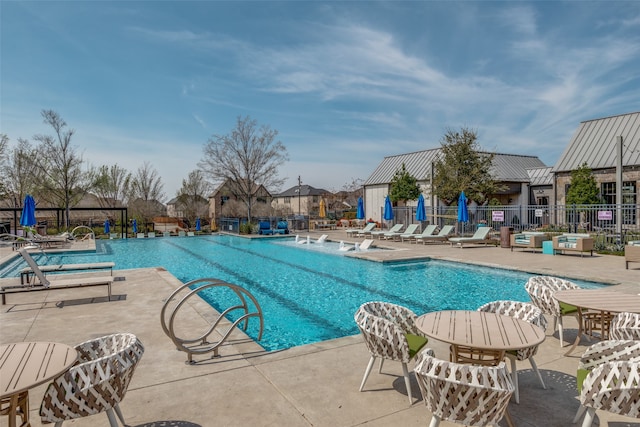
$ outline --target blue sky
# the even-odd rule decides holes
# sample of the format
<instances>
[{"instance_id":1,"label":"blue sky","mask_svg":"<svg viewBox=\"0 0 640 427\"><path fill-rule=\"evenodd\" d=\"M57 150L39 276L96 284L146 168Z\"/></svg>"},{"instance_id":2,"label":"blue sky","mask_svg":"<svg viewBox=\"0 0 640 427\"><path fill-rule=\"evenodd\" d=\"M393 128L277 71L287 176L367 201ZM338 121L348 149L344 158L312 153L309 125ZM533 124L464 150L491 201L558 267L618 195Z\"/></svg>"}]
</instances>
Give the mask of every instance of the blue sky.
<instances>
[{"instance_id":1,"label":"blue sky","mask_svg":"<svg viewBox=\"0 0 640 427\"><path fill-rule=\"evenodd\" d=\"M42 122L40 110L55 109L76 132L72 141L87 162L97 166L116 163L133 172L147 160L162 176L167 200L172 198L190 171L196 169L205 143L212 134L228 134L239 116L248 116L279 131L279 139L287 147L290 158L279 175L288 179L282 190L296 184L299 174L304 184L335 191L357 178L365 180L385 156L439 147L446 129L476 128L482 148L505 153L535 155L552 167L581 121L640 110L640 2L525 2L402 2L148 1L1 1L0 131L14 140L51 132Z\"/></svg>"}]
</instances>

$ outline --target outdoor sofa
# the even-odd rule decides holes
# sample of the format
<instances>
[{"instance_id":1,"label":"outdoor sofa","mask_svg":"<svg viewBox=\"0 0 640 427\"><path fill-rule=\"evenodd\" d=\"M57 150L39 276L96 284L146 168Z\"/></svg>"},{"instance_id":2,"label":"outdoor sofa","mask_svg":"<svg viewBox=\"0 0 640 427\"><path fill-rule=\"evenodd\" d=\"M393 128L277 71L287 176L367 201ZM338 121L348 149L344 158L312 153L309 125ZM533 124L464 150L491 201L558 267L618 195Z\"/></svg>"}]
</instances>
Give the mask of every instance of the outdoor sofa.
<instances>
[{"instance_id":1,"label":"outdoor sofa","mask_svg":"<svg viewBox=\"0 0 640 427\"><path fill-rule=\"evenodd\" d=\"M594 239L589 234L575 233L563 233L562 235L553 237L553 249L556 251L574 251L580 252L581 256L583 256L584 252L590 252L591 257L593 255Z\"/></svg>"},{"instance_id":2,"label":"outdoor sofa","mask_svg":"<svg viewBox=\"0 0 640 427\"><path fill-rule=\"evenodd\" d=\"M511 250L512 252L514 247L524 248L532 249L535 253L535 249L542 249L543 241L548 241L549 237L545 233L541 232L523 232L521 233L511 234L510 238L510 242Z\"/></svg>"},{"instance_id":3,"label":"outdoor sofa","mask_svg":"<svg viewBox=\"0 0 640 427\"><path fill-rule=\"evenodd\" d=\"M629 267L629 263L632 262L640 263L640 240L635 241L629 241L625 248L625 257L626 269L630 268Z\"/></svg>"}]
</instances>

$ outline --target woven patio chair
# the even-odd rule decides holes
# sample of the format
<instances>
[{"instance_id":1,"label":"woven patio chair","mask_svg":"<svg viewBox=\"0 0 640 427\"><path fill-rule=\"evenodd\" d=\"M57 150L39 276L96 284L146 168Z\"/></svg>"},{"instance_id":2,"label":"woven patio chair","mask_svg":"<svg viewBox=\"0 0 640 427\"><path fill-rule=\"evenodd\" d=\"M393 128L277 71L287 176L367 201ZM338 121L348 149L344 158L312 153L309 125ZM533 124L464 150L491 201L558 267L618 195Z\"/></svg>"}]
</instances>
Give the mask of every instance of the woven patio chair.
<instances>
[{"instance_id":1,"label":"woven patio chair","mask_svg":"<svg viewBox=\"0 0 640 427\"><path fill-rule=\"evenodd\" d=\"M514 389L503 362L495 367L470 365L444 361L435 358L431 349L425 349L418 354L416 361L415 372L425 405L432 414L430 427L437 427L442 419L469 426L480 426L493 425L498 426L498 422L505 416L509 426L513 425L506 411L508 403Z\"/></svg>"},{"instance_id":2,"label":"woven patio chair","mask_svg":"<svg viewBox=\"0 0 640 427\"><path fill-rule=\"evenodd\" d=\"M609 335L609 339L614 340L640 340L640 314L634 313L623 312L615 315L611 322Z\"/></svg>"},{"instance_id":3,"label":"woven patio chair","mask_svg":"<svg viewBox=\"0 0 640 427\"><path fill-rule=\"evenodd\" d=\"M387 302L368 302L360 306L355 314L354 319L363 336L365 344L371 355L370 360L366 368L359 390L362 391L376 358L380 357L379 372L382 372L383 360L388 359L401 362L409 403L413 404L409 373L407 364L426 344L428 340L415 324L416 316L410 309Z\"/></svg>"},{"instance_id":4,"label":"woven patio chair","mask_svg":"<svg viewBox=\"0 0 640 427\"><path fill-rule=\"evenodd\" d=\"M573 423L577 422L586 411L582 426L587 427L591 426L596 410L600 409L617 414L636 418L640 417L640 341L634 340L609 340L595 343L587 349L581 358L577 374L577 384L581 405L574 418Z\"/></svg>"},{"instance_id":5,"label":"woven patio chair","mask_svg":"<svg viewBox=\"0 0 640 427\"><path fill-rule=\"evenodd\" d=\"M78 362L68 371L53 381L46 390L40 409L42 423L55 423L56 427L60 427L64 421L106 412L111 427L119 427L114 415L114 410L122 424L126 425L118 404L123 400L136 367L144 351L143 345L132 333L118 333L87 341L76 346L79 356Z\"/></svg>"},{"instance_id":6,"label":"woven patio chair","mask_svg":"<svg viewBox=\"0 0 640 427\"><path fill-rule=\"evenodd\" d=\"M501 300L488 303L478 308L478 311L489 312L509 316L526 321L539 327L546 331L547 322L540 309L532 304L515 301ZM547 389L533 357L538 352L538 345L513 351L507 351L506 356L511 360L511 372L512 380L515 389L514 394L514 401L519 404L519 396L518 377L516 367L516 361L520 361L529 360L533 370L536 373L543 388Z\"/></svg>"},{"instance_id":7,"label":"woven patio chair","mask_svg":"<svg viewBox=\"0 0 640 427\"><path fill-rule=\"evenodd\" d=\"M575 306L568 304L562 303L555 299L553 295L556 291L572 289L580 289L580 287L574 283L564 279L548 276L534 276L529 279L525 285L525 288L530 297L533 304L541 310L543 313L554 317L553 332L557 328L559 332L560 346L564 347L562 317L569 315L573 316L577 318L578 310Z\"/></svg>"}]
</instances>

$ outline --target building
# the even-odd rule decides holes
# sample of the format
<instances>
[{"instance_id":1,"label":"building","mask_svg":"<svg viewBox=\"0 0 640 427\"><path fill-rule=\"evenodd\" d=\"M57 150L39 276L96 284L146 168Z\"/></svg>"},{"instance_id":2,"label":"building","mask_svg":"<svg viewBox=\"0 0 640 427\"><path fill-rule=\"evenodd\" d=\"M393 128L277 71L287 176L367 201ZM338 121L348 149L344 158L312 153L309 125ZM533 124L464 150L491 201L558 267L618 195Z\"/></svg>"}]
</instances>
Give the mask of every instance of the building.
<instances>
[{"instance_id":1,"label":"building","mask_svg":"<svg viewBox=\"0 0 640 427\"><path fill-rule=\"evenodd\" d=\"M224 216L243 217L247 215L246 203L235 190L229 179L218 186L209 197L209 217L214 229L220 218ZM254 185L252 204L252 214L255 216L268 215L271 208L271 201L272 197L268 190L262 185Z\"/></svg>"},{"instance_id":2,"label":"building","mask_svg":"<svg viewBox=\"0 0 640 427\"><path fill-rule=\"evenodd\" d=\"M332 193L324 189L318 189L308 185L298 185L290 188L279 194L274 196L272 207L279 216L302 215L306 215L317 216L319 211L320 201L323 198L328 198Z\"/></svg>"}]
</instances>

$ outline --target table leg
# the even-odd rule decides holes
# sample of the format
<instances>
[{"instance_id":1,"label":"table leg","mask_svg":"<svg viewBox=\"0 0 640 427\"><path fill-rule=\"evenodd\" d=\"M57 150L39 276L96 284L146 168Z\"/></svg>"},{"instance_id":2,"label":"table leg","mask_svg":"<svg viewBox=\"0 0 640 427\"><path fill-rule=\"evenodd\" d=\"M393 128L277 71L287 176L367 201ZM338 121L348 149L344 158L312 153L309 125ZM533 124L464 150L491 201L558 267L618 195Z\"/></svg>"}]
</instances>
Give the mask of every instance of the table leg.
<instances>
[{"instance_id":1,"label":"table leg","mask_svg":"<svg viewBox=\"0 0 640 427\"><path fill-rule=\"evenodd\" d=\"M575 349L579 343L581 339L583 332L583 318L582 311L580 307L577 308L578 316L578 330L576 338L574 342L569 349L564 355L569 356Z\"/></svg>"}]
</instances>

